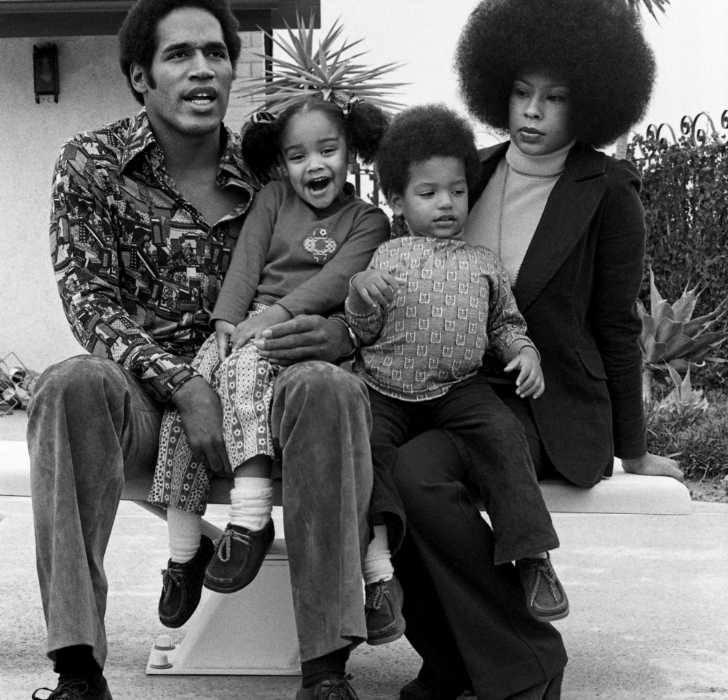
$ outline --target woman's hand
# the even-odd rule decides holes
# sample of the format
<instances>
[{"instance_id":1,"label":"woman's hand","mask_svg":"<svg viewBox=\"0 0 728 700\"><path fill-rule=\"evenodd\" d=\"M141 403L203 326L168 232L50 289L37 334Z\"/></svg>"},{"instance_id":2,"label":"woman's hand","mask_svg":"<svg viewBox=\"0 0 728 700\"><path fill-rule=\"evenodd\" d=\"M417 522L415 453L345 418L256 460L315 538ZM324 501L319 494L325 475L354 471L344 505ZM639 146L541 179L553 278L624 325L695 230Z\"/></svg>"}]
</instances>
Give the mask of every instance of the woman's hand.
<instances>
[{"instance_id":1,"label":"woman's hand","mask_svg":"<svg viewBox=\"0 0 728 700\"><path fill-rule=\"evenodd\" d=\"M393 299L396 288L405 281L386 272L372 269L368 269L354 275L350 282L349 303L351 310L355 313L363 314L369 312L378 307L385 310Z\"/></svg>"},{"instance_id":2,"label":"woman's hand","mask_svg":"<svg viewBox=\"0 0 728 700\"><path fill-rule=\"evenodd\" d=\"M232 336L232 350L238 349L243 346L255 337L259 337L261 333L272 326L290 319L291 315L285 308L277 304L273 304L264 311L249 317L237 325Z\"/></svg>"},{"instance_id":3,"label":"woman's hand","mask_svg":"<svg viewBox=\"0 0 728 700\"><path fill-rule=\"evenodd\" d=\"M682 483L684 480L684 475L677 461L671 458L646 452L643 456L635 458L621 460L624 471L630 473L651 476L668 476L676 479Z\"/></svg>"},{"instance_id":4,"label":"woman's hand","mask_svg":"<svg viewBox=\"0 0 728 700\"><path fill-rule=\"evenodd\" d=\"M235 326L233 324L223 320L215 320L215 332L218 355L220 361L224 360L230 352L231 337L235 330Z\"/></svg>"},{"instance_id":5,"label":"woman's hand","mask_svg":"<svg viewBox=\"0 0 728 700\"><path fill-rule=\"evenodd\" d=\"M516 387L516 394L521 398L538 398L542 395L545 388L545 383L540 364L539 354L530 346L525 346L519 351L518 355L514 358L505 366L504 371L508 372L519 370L515 381Z\"/></svg>"}]
</instances>

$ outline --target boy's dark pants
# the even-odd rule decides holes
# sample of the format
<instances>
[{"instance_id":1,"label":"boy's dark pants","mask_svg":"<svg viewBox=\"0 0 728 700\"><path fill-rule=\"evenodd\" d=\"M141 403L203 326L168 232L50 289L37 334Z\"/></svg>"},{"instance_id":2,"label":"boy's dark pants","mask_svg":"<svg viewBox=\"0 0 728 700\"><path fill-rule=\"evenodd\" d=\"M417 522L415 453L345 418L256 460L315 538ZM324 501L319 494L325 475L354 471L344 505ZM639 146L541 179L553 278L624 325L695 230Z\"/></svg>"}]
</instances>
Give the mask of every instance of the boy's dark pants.
<instances>
[{"instance_id":1,"label":"boy's dark pants","mask_svg":"<svg viewBox=\"0 0 728 700\"><path fill-rule=\"evenodd\" d=\"M391 552L397 552L406 531L404 508L393 478L399 447L416 435L433 428L446 430L457 449L458 455L464 467L466 481L481 498L493 527L495 548L494 563L500 564L535 555L558 547L559 542L536 479L528 445L522 424L494 392L484 376L478 374L455 385L442 397L420 402L408 402L386 396L370 389L370 400L373 416L373 426L371 438L374 472L374 485L370 515L374 522L383 521L387 524Z\"/></svg>"}]
</instances>

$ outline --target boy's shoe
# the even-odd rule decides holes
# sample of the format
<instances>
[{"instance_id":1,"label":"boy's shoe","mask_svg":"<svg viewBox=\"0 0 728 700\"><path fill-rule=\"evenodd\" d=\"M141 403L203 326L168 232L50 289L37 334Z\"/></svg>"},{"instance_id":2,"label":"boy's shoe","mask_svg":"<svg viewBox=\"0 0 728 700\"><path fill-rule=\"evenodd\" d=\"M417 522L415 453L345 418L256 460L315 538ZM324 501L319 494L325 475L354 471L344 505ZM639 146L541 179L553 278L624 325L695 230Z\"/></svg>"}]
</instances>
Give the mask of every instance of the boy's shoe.
<instances>
[{"instance_id":1,"label":"boy's shoe","mask_svg":"<svg viewBox=\"0 0 728 700\"><path fill-rule=\"evenodd\" d=\"M261 531L252 531L244 527L228 524L216 547L214 555L205 572L204 585L211 590L222 593L229 593L237 591L248 585L256 577L274 537L274 522L270 520Z\"/></svg>"},{"instance_id":2,"label":"boy's shoe","mask_svg":"<svg viewBox=\"0 0 728 700\"><path fill-rule=\"evenodd\" d=\"M458 700L461 696L461 692L454 690L446 690L430 686L419 678L415 678L400 689L399 700Z\"/></svg>"},{"instance_id":3,"label":"boy's shoe","mask_svg":"<svg viewBox=\"0 0 728 700\"><path fill-rule=\"evenodd\" d=\"M296 696L296 700L358 700L358 696L349 683L347 678L332 678L321 681L310 688L299 687Z\"/></svg>"},{"instance_id":4,"label":"boy's shoe","mask_svg":"<svg viewBox=\"0 0 728 700\"><path fill-rule=\"evenodd\" d=\"M403 591L396 577L365 585L365 615L367 630L367 642L371 645L378 645L392 642L404 634L406 624L402 614L403 596Z\"/></svg>"},{"instance_id":5,"label":"boy's shoe","mask_svg":"<svg viewBox=\"0 0 728 700\"><path fill-rule=\"evenodd\" d=\"M59 677L59 681L58 685L55 689L45 688L38 688L33 694L31 700L113 700L105 678L101 676L100 681L92 682L87 679L67 677L63 678ZM39 695L44 691L48 691L48 694Z\"/></svg>"},{"instance_id":6,"label":"boy's shoe","mask_svg":"<svg viewBox=\"0 0 728 700\"><path fill-rule=\"evenodd\" d=\"M158 613L161 623L167 627L174 628L182 626L192 615L200 601L202 585L205 569L213 554L214 548L212 541L207 537L203 535L200 540L200 545L196 554L190 562L180 563L169 561L166 569L162 571L163 581L163 586L158 605Z\"/></svg>"},{"instance_id":7,"label":"boy's shoe","mask_svg":"<svg viewBox=\"0 0 728 700\"><path fill-rule=\"evenodd\" d=\"M549 557L548 552L544 558L525 558L515 562L526 598L527 607L532 616L541 622L550 622L566 617L569 612L569 604L565 591L554 570Z\"/></svg>"}]
</instances>

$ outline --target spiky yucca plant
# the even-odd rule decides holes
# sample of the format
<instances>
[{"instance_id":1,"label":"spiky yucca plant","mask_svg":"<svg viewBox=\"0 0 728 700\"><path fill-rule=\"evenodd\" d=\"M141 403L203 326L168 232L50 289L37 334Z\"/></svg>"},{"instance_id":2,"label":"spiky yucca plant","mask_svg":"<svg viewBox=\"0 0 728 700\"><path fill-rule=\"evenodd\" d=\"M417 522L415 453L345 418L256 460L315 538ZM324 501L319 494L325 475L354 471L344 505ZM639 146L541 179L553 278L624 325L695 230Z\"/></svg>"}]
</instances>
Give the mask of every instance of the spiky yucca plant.
<instances>
[{"instance_id":1,"label":"spiky yucca plant","mask_svg":"<svg viewBox=\"0 0 728 700\"><path fill-rule=\"evenodd\" d=\"M643 360L643 400L647 403L651 402L653 373L657 369L662 369L666 363L677 370L686 371L690 363L721 360L712 355L728 337L724 331L713 330L728 312L728 298L724 299L714 310L700 317L692 318L700 293L694 288L684 290L680 298L671 304L661 296L656 286L653 272L650 268L650 311L638 300L637 307L642 323L640 342Z\"/></svg>"},{"instance_id":2,"label":"spiky yucca plant","mask_svg":"<svg viewBox=\"0 0 728 700\"><path fill-rule=\"evenodd\" d=\"M350 41L340 39L344 28L338 19L317 43L314 38L314 23L312 14L308 23L298 14L296 26L291 28L286 22L287 40L262 30L282 52L283 56L254 55L265 60L268 67L263 77L239 82L236 92L242 97L252 98L254 102L265 105L265 110L276 115L292 104L316 92L324 99L344 103L352 96L376 105L388 113L402 108L401 104L391 99L392 93L407 83L384 82L380 78L403 64L393 62L371 67L357 61L367 51L353 51L363 40Z\"/></svg>"},{"instance_id":3,"label":"spiky yucca plant","mask_svg":"<svg viewBox=\"0 0 728 700\"><path fill-rule=\"evenodd\" d=\"M664 14L666 11L666 6L670 4L670 0L626 0L627 4L633 9L638 10L643 7L650 13L655 20L657 20L657 16L656 11L662 12Z\"/></svg>"}]
</instances>

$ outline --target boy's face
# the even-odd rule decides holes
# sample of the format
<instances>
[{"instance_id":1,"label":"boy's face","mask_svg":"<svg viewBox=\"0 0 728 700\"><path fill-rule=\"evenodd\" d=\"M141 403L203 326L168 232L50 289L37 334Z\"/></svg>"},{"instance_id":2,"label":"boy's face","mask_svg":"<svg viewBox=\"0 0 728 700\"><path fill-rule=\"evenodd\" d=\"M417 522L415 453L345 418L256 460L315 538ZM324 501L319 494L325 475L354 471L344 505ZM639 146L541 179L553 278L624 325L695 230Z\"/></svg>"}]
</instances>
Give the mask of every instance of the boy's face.
<instances>
[{"instance_id":1,"label":"boy's face","mask_svg":"<svg viewBox=\"0 0 728 700\"><path fill-rule=\"evenodd\" d=\"M218 130L227 108L233 73L233 69L226 47L220 23L211 13L197 7L181 7L170 12L156 25L157 44L149 72L135 64L131 68L132 84L142 94L148 115L157 136L161 140L193 135L202 136Z\"/></svg>"},{"instance_id":2,"label":"boy's face","mask_svg":"<svg viewBox=\"0 0 728 700\"><path fill-rule=\"evenodd\" d=\"M436 156L424 161L410 164L408 183L402 195L392 195L390 203L395 215L403 215L413 235L440 238L452 238L461 233L468 214L468 193L464 162L460 158Z\"/></svg>"},{"instance_id":3,"label":"boy's face","mask_svg":"<svg viewBox=\"0 0 728 700\"><path fill-rule=\"evenodd\" d=\"M569 88L563 82L539 72L532 71L519 75L514 82L509 102L509 130L512 140L523 153L536 156L551 153L565 146L571 141Z\"/></svg>"}]
</instances>

